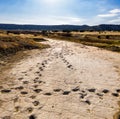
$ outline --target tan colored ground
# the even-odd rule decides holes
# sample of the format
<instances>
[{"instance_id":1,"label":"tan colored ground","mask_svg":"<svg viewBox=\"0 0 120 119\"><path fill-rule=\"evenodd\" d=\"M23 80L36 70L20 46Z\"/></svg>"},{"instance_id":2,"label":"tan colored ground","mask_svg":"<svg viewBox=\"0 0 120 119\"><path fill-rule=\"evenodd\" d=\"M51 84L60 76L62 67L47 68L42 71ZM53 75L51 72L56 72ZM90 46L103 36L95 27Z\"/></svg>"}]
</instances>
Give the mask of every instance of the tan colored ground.
<instances>
[{"instance_id":1,"label":"tan colored ground","mask_svg":"<svg viewBox=\"0 0 120 119\"><path fill-rule=\"evenodd\" d=\"M119 111L118 103L120 95L120 77L119 73L120 63L120 54L112 52L99 49L94 47L86 46L80 44L63 41L59 41L48 39L49 41L45 43L51 44L51 48L42 50L43 51L36 50L32 50L27 58L20 61L14 64L13 68L4 72L4 77L2 74L0 78L2 80L10 80L2 83L0 87L0 119L113 119L114 114Z\"/></svg>"},{"instance_id":2,"label":"tan colored ground","mask_svg":"<svg viewBox=\"0 0 120 119\"><path fill-rule=\"evenodd\" d=\"M71 33L76 34L89 35L120 35L120 32L116 31L109 31L97 32L98 31L94 32L96 31L92 32L87 31L83 32L73 32Z\"/></svg>"}]
</instances>

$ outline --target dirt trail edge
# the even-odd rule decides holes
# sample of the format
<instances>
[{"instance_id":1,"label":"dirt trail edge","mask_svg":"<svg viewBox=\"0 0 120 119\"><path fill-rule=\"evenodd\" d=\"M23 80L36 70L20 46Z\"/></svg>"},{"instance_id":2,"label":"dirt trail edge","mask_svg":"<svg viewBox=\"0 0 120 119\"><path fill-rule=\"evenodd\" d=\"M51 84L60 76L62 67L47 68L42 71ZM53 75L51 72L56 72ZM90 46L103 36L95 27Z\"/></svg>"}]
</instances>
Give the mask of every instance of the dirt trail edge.
<instances>
[{"instance_id":1,"label":"dirt trail edge","mask_svg":"<svg viewBox=\"0 0 120 119\"><path fill-rule=\"evenodd\" d=\"M4 72L4 76L2 75L0 76L0 80L3 80L2 84L0 84L0 119L113 119L114 114L119 111L119 107L118 102L120 99L120 54L109 51L103 50L95 47L87 46L80 44L57 40L47 39L46 43L51 45L51 48L45 49L40 51L38 50L32 50L30 54L27 58L21 60L13 65L12 69ZM9 81L5 82L3 81L9 79Z\"/></svg>"}]
</instances>

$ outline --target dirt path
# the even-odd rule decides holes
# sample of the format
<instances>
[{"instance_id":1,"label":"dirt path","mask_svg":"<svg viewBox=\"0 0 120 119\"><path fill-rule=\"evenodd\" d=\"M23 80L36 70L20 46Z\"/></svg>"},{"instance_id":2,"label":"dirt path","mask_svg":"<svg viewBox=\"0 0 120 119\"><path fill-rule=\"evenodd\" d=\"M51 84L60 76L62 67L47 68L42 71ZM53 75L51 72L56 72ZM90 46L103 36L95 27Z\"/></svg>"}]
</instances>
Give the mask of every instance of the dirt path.
<instances>
[{"instance_id":1,"label":"dirt path","mask_svg":"<svg viewBox=\"0 0 120 119\"><path fill-rule=\"evenodd\" d=\"M25 59L15 64L11 70L6 72L6 76L4 76L5 79L0 80L13 79L0 85L0 119L113 119L113 115L119 110L118 104L120 92L120 77L119 73L120 63L120 54L107 51L103 50L93 47L85 46L80 44L63 41L59 41L53 40L48 39L47 43L51 44L51 48L40 51L38 50L33 50L29 56Z\"/></svg>"}]
</instances>

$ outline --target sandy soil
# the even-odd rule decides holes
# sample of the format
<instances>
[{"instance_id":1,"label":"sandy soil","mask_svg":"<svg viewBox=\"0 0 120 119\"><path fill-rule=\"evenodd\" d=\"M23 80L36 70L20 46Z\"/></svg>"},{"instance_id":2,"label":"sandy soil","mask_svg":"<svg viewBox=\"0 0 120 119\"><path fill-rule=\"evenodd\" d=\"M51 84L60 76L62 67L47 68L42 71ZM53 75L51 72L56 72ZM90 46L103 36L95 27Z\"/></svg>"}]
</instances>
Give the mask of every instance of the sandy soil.
<instances>
[{"instance_id":1,"label":"sandy soil","mask_svg":"<svg viewBox=\"0 0 120 119\"><path fill-rule=\"evenodd\" d=\"M0 119L113 119L113 115L119 111L119 107L118 103L120 95L120 54L104 50L97 48L69 42L64 41L60 41L48 39L47 43L51 45L51 48L42 50L43 51L36 50L32 50L27 58L21 60L13 65L12 69L4 71L4 75L1 74L0 80L2 80L0 87Z\"/></svg>"}]
</instances>

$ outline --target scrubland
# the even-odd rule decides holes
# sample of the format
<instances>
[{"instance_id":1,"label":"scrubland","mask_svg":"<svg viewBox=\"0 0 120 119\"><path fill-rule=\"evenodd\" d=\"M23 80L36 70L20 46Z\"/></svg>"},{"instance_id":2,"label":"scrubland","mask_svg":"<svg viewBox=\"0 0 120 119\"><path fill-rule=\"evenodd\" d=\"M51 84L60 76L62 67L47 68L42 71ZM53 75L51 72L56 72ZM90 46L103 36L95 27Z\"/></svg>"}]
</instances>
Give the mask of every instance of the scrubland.
<instances>
[{"instance_id":1,"label":"scrubland","mask_svg":"<svg viewBox=\"0 0 120 119\"><path fill-rule=\"evenodd\" d=\"M16 34L18 35L14 34L8 34L4 31L2 32L1 30L0 35L0 56L6 56L10 54L15 53L22 50L26 50L37 49L41 49L49 47L49 45L47 45L40 43L40 41L44 41L44 40L40 35L39 37L37 36L32 35L28 34Z\"/></svg>"},{"instance_id":2,"label":"scrubland","mask_svg":"<svg viewBox=\"0 0 120 119\"><path fill-rule=\"evenodd\" d=\"M120 32L109 32L105 31L107 32L55 32L55 33L53 32L49 34L48 33L48 37L54 38L57 39L70 41L80 43L86 45L93 46L109 50L113 51L120 52Z\"/></svg>"}]
</instances>

